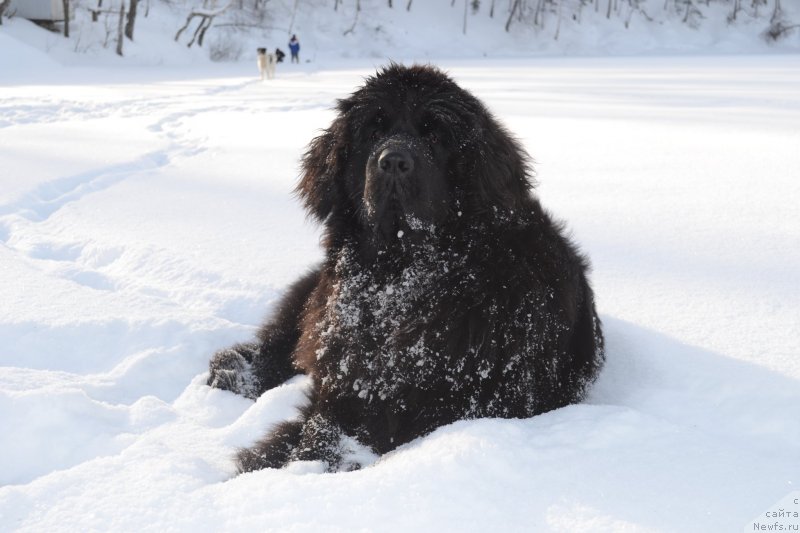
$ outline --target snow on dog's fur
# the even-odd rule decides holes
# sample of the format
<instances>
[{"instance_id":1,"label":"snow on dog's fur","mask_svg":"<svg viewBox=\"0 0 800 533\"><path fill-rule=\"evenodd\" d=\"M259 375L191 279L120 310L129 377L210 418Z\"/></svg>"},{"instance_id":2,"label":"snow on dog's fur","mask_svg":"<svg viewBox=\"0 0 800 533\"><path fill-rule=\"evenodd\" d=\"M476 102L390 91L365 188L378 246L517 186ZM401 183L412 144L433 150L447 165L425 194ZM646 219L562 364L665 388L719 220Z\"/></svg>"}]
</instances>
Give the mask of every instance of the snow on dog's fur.
<instances>
[{"instance_id":1,"label":"snow on dog's fur","mask_svg":"<svg viewBox=\"0 0 800 533\"><path fill-rule=\"evenodd\" d=\"M211 361L209 384L254 398L299 372L310 374L313 386L299 419L273 427L261 441L237 454L239 471L281 467L294 460L322 460L332 472L360 467L358 456L348 452L354 440L380 455L455 420L483 417L528 417L581 400L603 363L603 339L586 275L587 263L532 194L528 156L478 100L434 67L405 67L393 64L366 81L364 86L338 104L338 115L328 129L312 141L303 160L303 172L297 191L310 214L325 226L325 261L291 286L273 317L259 331L257 340L218 352Z\"/></svg>"}]
</instances>

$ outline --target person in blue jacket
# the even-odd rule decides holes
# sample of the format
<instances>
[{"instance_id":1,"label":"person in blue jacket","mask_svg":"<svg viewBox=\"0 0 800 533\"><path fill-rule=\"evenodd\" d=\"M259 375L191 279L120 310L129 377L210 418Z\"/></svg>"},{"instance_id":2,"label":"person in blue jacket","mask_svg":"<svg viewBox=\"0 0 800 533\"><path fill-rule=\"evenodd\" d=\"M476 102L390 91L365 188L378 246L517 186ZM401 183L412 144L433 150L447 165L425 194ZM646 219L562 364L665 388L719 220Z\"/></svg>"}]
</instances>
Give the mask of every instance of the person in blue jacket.
<instances>
[{"instance_id":1,"label":"person in blue jacket","mask_svg":"<svg viewBox=\"0 0 800 533\"><path fill-rule=\"evenodd\" d=\"M291 54L291 63L299 63L299 56L300 44L296 36L293 34L288 44Z\"/></svg>"}]
</instances>

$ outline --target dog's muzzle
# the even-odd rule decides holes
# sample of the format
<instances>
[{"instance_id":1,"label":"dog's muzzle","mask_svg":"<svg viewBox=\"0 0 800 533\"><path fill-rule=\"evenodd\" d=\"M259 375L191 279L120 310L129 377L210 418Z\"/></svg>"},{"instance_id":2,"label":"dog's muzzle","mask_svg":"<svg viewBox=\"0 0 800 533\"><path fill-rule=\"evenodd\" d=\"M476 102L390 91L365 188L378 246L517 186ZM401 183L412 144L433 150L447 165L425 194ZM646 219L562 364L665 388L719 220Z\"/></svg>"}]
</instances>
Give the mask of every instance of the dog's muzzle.
<instances>
[{"instance_id":1,"label":"dog's muzzle","mask_svg":"<svg viewBox=\"0 0 800 533\"><path fill-rule=\"evenodd\" d=\"M444 177L439 169L434 166L434 159L430 150L421 139L405 134L396 134L386 139L374 149L367 162L366 176L363 198L367 223L372 227L377 235L386 240L396 240L398 234L411 235L411 229L408 224L410 219L433 223L446 214L447 191Z\"/></svg>"}]
</instances>

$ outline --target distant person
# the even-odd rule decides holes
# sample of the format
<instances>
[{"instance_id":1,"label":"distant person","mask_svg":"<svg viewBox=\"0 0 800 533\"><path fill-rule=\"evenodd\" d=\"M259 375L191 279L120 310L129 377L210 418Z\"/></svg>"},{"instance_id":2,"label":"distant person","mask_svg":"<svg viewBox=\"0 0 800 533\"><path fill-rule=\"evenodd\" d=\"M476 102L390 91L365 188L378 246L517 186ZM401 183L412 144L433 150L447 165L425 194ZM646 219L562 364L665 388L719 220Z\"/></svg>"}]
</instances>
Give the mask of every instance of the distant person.
<instances>
[{"instance_id":1,"label":"distant person","mask_svg":"<svg viewBox=\"0 0 800 533\"><path fill-rule=\"evenodd\" d=\"M288 44L290 50L291 56L291 63L299 63L299 56L300 44L295 34L293 34Z\"/></svg>"},{"instance_id":2,"label":"distant person","mask_svg":"<svg viewBox=\"0 0 800 533\"><path fill-rule=\"evenodd\" d=\"M285 56L285 54L280 48L276 48L275 51L276 60L278 63L282 62Z\"/></svg>"}]
</instances>

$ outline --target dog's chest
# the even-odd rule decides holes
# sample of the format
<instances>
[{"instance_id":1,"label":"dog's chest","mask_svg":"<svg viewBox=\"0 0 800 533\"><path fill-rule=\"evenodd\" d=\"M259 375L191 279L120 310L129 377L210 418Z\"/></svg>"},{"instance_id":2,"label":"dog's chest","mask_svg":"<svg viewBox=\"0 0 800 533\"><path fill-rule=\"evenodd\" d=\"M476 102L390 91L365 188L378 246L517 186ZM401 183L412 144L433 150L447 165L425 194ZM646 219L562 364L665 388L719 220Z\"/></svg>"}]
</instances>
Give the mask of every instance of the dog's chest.
<instances>
[{"instance_id":1,"label":"dog's chest","mask_svg":"<svg viewBox=\"0 0 800 533\"><path fill-rule=\"evenodd\" d=\"M432 316L444 299L442 279L461 266L458 256L438 252L420 256L405 267L387 272L380 269L362 268L348 252L343 252L336 266L338 280L328 299L322 320L317 324L318 344L317 355L323 386L341 394L356 395L363 399L392 397L400 389L408 385L423 386L442 374L440 353L446 341L446 326Z\"/></svg>"}]
</instances>

